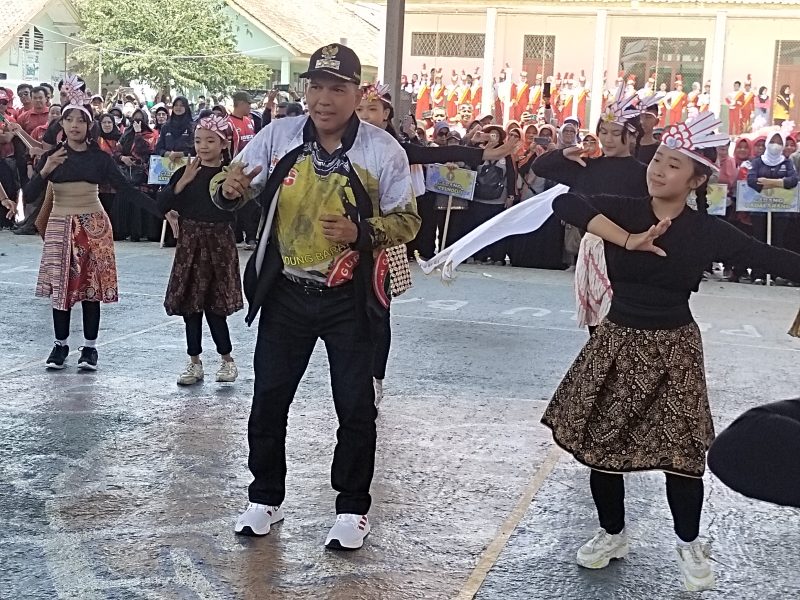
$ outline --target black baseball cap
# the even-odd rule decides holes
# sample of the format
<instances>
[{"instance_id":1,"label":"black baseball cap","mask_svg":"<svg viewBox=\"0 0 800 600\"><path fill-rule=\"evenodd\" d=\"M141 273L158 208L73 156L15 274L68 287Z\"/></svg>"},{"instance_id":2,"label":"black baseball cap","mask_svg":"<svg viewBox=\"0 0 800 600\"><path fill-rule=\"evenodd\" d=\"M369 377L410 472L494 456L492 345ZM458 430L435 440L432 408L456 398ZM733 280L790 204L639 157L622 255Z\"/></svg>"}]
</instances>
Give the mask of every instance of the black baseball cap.
<instances>
[{"instance_id":1,"label":"black baseball cap","mask_svg":"<svg viewBox=\"0 0 800 600\"><path fill-rule=\"evenodd\" d=\"M359 58L352 49L340 44L330 44L314 52L310 58L308 71L300 75L301 78L309 79L315 75L327 74L359 85L361 81L361 64Z\"/></svg>"}]
</instances>

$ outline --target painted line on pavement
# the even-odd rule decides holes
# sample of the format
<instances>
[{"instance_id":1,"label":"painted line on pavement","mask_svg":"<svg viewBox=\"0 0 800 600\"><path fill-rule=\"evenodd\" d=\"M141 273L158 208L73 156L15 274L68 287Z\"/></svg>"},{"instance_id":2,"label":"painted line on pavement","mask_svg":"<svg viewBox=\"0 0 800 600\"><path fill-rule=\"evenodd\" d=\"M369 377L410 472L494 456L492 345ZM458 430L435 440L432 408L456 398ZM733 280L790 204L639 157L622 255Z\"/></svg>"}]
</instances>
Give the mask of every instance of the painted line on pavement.
<instances>
[{"instance_id":1,"label":"painted line on pavement","mask_svg":"<svg viewBox=\"0 0 800 600\"><path fill-rule=\"evenodd\" d=\"M489 572L496 562L511 536L528 509L542 485L552 472L562 456L562 450L553 443L543 462L526 487L516 506L500 528L497 535L487 547L455 600L472 600L481 588Z\"/></svg>"},{"instance_id":2,"label":"painted line on pavement","mask_svg":"<svg viewBox=\"0 0 800 600\"><path fill-rule=\"evenodd\" d=\"M177 317L140 330L98 343L97 346L98 348L110 345L128 339L181 322ZM7 370L0 372L0 377L21 371L32 366L43 366L45 359L43 358L26 362ZM78 350L75 350L70 353L70 356L78 356Z\"/></svg>"}]
</instances>

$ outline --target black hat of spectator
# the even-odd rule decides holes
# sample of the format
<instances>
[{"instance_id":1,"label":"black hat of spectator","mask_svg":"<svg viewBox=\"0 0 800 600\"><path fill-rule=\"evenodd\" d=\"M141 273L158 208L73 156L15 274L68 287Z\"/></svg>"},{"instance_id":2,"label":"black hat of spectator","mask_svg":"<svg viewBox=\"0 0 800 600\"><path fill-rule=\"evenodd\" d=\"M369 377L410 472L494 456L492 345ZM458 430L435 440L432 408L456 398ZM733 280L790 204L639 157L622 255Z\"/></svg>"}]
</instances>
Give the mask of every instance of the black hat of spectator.
<instances>
[{"instance_id":1,"label":"black hat of spectator","mask_svg":"<svg viewBox=\"0 0 800 600\"><path fill-rule=\"evenodd\" d=\"M359 58L352 49L340 44L330 44L312 53L307 71L299 76L308 79L315 75L327 74L359 85L361 81L361 64Z\"/></svg>"}]
</instances>

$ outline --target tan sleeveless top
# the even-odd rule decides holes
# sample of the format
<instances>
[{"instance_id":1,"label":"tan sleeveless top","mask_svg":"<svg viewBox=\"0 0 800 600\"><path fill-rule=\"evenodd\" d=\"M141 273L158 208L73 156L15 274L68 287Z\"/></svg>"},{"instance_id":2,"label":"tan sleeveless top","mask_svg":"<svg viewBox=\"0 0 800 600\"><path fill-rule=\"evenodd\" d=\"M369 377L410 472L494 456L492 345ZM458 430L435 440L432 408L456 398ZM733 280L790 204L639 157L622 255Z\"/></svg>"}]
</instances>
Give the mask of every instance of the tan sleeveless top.
<instances>
[{"instance_id":1,"label":"tan sleeveless top","mask_svg":"<svg viewBox=\"0 0 800 600\"><path fill-rule=\"evenodd\" d=\"M54 192L52 214L56 216L64 216L102 212L103 208L100 202L98 192L98 185L85 182L67 182L63 183L51 183Z\"/></svg>"}]
</instances>

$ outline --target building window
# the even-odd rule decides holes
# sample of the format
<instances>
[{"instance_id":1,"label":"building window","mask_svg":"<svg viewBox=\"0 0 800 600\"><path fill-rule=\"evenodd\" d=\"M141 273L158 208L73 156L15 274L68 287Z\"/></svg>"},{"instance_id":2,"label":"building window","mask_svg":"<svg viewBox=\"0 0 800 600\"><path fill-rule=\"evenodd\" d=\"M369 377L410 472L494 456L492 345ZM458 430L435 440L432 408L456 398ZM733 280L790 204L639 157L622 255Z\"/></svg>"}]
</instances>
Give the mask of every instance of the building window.
<instances>
[{"instance_id":1,"label":"building window","mask_svg":"<svg viewBox=\"0 0 800 600\"><path fill-rule=\"evenodd\" d=\"M685 91L689 91L693 82L703 83L706 39L672 38L654 38L622 37L620 43L620 70L625 78L635 76L637 89L642 88L650 77L654 75L656 80L655 89L659 89L664 84L670 91L678 75L682 77ZM611 84L613 80L610 76L607 83Z\"/></svg>"},{"instance_id":2,"label":"building window","mask_svg":"<svg viewBox=\"0 0 800 600\"><path fill-rule=\"evenodd\" d=\"M775 61L775 74L773 80L772 98L774 103L781 89L786 85L790 86L790 91L798 98L800 90L800 40L777 40L776 44ZM800 122L800 103L796 99L794 108L790 110L790 121ZM754 81L755 92L761 84Z\"/></svg>"},{"instance_id":3,"label":"building window","mask_svg":"<svg viewBox=\"0 0 800 600\"><path fill-rule=\"evenodd\" d=\"M18 47L22 49L41 51L43 51L44 41L44 35L35 25L19 37Z\"/></svg>"},{"instance_id":4,"label":"building window","mask_svg":"<svg viewBox=\"0 0 800 600\"><path fill-rule=\"evenodd\" d=\"M437 32L413 32L411 43L411 56L418 56L473 58L483 58L485 49L485 34Z\"/></svg>"},{"instance_id":5,"label":"building window","mask_svg":"<svg viewBox=\"0 0 800 600\"><path fill-rule=\"evenodd\" d=\"M555 36L547 35L524 35L523 65L523 69L527 71L532 82L536 74L542 74L543 78L553 75L555 50Z\"/></svg>"}]
</instances>

